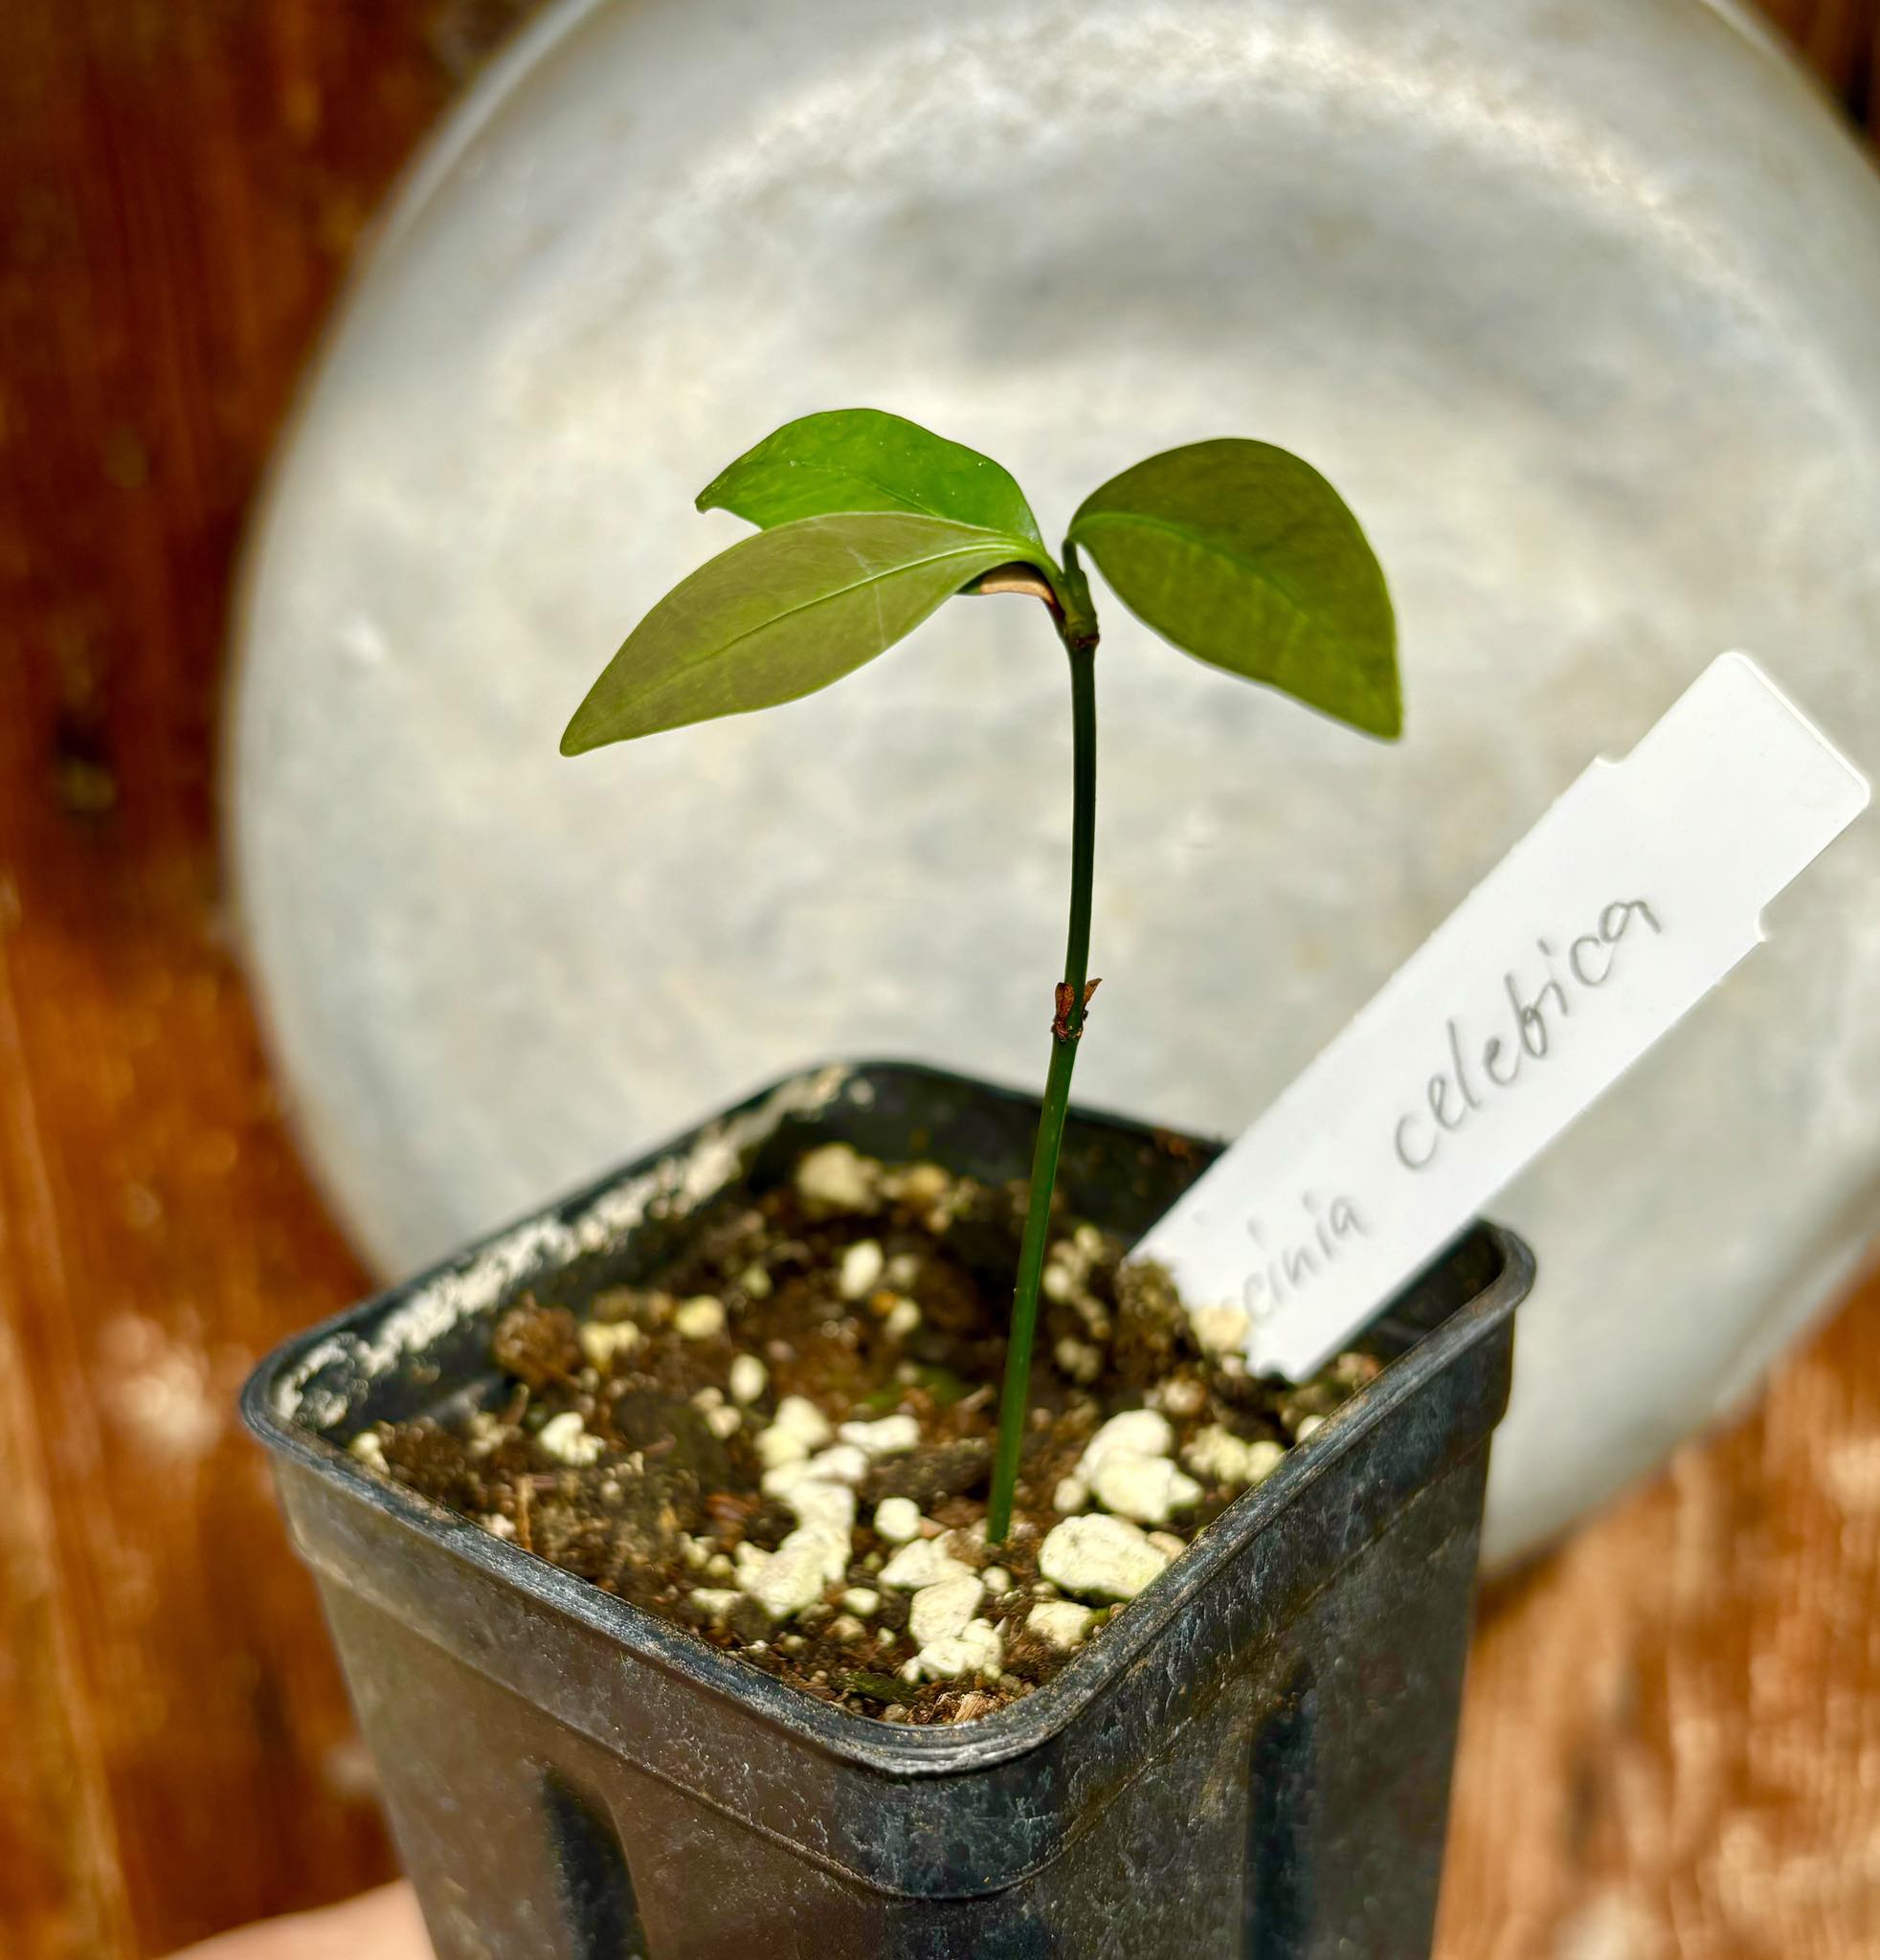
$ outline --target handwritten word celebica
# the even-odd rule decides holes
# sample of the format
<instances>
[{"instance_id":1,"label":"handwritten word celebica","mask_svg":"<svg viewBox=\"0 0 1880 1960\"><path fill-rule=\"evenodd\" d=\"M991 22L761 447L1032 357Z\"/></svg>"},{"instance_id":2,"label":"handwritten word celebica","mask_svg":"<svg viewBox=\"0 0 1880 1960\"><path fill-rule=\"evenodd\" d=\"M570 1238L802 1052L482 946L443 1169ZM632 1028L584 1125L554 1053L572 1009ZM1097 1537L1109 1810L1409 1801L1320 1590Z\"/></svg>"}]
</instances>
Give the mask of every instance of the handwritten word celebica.
<instances>
[{"instance_id":1,"label":"handwritten word celebica","mask_svg":"<svg viewBox=\"0 0 1880 1960\"><path fill-rule=\"evenodd\" d=\"M1531 995L1514 969L1503 975L1509 1015L1502 1031L1477 1042L1453 1016L1444 1024L1449 1066L1431 1075L1424 1086L1424 1107L1400 1116L1393 1132L1397 1157L1411 1171L1424 1170L1435 1161L1447 1136L1462 1131L1491 1096L1517 1090L1524 1069L1544 1063L1559 1045L1577 1005L1623 976L1622 942L1638 926L1659 936L1665 928L1646 899L1615 900L1601 909L1595 930L1579 934L1559 950L1544 936L1534 941L1547 976Z\"/></svg>"}]
</instances>

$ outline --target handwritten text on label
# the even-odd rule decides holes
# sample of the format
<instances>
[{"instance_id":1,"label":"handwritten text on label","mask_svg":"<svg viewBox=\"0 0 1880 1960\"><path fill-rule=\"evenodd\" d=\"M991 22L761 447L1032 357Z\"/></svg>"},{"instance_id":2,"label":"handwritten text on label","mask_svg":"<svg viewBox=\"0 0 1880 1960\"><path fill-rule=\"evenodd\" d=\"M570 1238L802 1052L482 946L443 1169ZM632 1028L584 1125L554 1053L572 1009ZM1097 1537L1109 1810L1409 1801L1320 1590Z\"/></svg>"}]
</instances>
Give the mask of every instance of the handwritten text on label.
<instances>
[{"instance_id":1,"label":"handwritten text on label","mask_svg":"<svg viewBox=\"0 0 1880 1960\"><path fill-rule=\"evenodd\" d=\"M1715 659L1622 761L1590 766L1319 1058L1144 1237L1138 1252L1168 1266L1190 1303L1246 1308L1250 1365L1299 1378L1322 1364L1540 1151L1759 942L1759 913L1867 805L1868 783L1744 655ZM1536 1248L1545 1284L1547 1247Z\"/></svg>"}]
</instances>

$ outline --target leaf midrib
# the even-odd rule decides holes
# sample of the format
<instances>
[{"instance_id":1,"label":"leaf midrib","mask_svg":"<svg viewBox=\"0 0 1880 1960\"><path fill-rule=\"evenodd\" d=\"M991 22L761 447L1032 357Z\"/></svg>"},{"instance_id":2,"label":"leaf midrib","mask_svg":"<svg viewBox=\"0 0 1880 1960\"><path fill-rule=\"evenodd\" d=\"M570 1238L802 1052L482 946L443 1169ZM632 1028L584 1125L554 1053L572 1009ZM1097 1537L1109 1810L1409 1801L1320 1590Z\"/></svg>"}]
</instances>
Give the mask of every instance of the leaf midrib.
<instances>
[{"instance_id":1,"label":"leaf midrib","mask_svg":"<svg viewBox=\"0 0 1880 1960\"><path fill-rule=\"evenodd\" d=\"M1175 522L1131 511L1099 511L1090 513L1077 528L1087 530L1087 526L1107 522L1134 524L1174 537L1221 562L1241 568L1273 592L1301 624L1309 628L1316 624L1316 615L1268 570L1214 545L1207 538Z\"/></svg>"},{"instance_id":2,"label":"leaf midrib","mask_svg":"<svg viewBox=\"0 0 1880 1960\"><path fill-rule=\"evenodd\" d=\"M951 523L966 522L948 510L882 479L865 468L846 464L839 466L823 460L785 459L780 466L788 471L817 475L826 481L838 481L845 478L866 484L884 497L898 501L890 507L896 511L929 516L938 521ZM718 507L730 508L722 499L717 501ZM1036 537L1025 540L1029 544L1037 544Z\"/></svg>"},{"instance_id":3,"label":"leaf midrib","mask_svg":"<svg viewBox=\"0 0 1880 1960\"><path fill-rule=\"evenodd\" d=\"M847 476L868 485L884 496L897 500L891 508L929 516L941 521L957 523L961 521L935 505L913 497L861 468L838 468L824 461L812 462L794 460L785 462L785 468L821 476L826 480Z\"/></svg>"},{"instance_id":4,"label":"leaf midrib","mask_svg":"<svg viewBox=\"0 0 1880 1960\"><path fill-rule=\"evenodd\" d=\"M951 559L972 556L985 549L985 546L960 545L876 571L783 610L701 654L685 664L688 670L727 654L747 640L788 620L880 584L884 580ZM1003 533L986 532L987 542L1005 546L1023 542Z\"/></svg>"}]
</instances>

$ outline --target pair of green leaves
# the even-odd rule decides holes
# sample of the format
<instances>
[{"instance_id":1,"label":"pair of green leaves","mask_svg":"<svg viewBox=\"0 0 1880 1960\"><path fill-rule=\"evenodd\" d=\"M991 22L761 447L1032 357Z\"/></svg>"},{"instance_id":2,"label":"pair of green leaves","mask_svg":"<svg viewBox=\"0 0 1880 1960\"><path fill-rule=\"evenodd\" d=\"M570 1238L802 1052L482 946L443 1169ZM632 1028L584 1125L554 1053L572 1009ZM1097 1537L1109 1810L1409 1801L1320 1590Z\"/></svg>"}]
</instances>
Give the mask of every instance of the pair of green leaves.
<instances>
[{"instance_id":1,"label":"pair of green leaves","mask_svg":"<svg viewBox=\"0 0 1880 1960\"><path fill-rule=\"evenodd\" d=\"M784 426L733 463L698 497L699 508L725 507L761 527L680 583L631 634L573 716L561 745L568 754L711 718L775 705L824 687L887 649L953 595L1004 566L1035 567L1063 611L1075 608L1077 585L1052 557L1018 482L996 461L894 415L861 409L811 415ZM1230 437L1173 450L1130 468L1085 500L1068 531L1135 615L1179 648L1224 670L1269 684L1362 729L1395 737L1400 724L1393 615L1381 572L1354 517L1325 479L1300 459L1273 446Z\"/></svg>"}]
</instances>

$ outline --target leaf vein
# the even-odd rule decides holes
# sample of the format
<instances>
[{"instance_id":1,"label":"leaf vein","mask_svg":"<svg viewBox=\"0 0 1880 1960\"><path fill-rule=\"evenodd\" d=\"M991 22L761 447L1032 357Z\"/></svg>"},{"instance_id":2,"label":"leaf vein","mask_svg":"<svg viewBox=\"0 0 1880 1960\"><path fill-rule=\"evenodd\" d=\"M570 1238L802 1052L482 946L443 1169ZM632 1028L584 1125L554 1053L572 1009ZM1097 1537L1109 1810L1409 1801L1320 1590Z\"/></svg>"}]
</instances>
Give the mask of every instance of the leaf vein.
<instances>
[{"instance_id":1,"label":"leaf vein","mask_svg":"<svg viewBox=\"0 0 1880 1960\"><path fill-rule=\"evenodd\" d=\"M875 606L878 626L881 622L881 587L886 580L952 559L967 559L984 554L985 546L959 546L917 559L904 561L868 573L850 583L781 610L712 648L696 655L687 665L696 666L728 653L748 639L771 630L785 621L861 591L868 590ZM861 561L853 545L844 545L860 565ZM1000 539L1000 546L1017 541Z\"/></svg>"},{"instance_id":2,"label":"leaf vein","mask_svg":"<svg viewBox=\"0 0 1880 1960\"><path fill-rule=\"evenodd\" d=\"M1246 572L1280 600L1294 617L1294 630L1312 627L1315 618L1310 609L1297 597L1269 570L1217 546L1199 534L1173 522L1131 512L1095 512L1085 523L1086 535L1089 524L1106 523L1135 524L1169 536L1188 546L1226 565Z\"/></svg>"}]
</instances>

